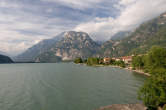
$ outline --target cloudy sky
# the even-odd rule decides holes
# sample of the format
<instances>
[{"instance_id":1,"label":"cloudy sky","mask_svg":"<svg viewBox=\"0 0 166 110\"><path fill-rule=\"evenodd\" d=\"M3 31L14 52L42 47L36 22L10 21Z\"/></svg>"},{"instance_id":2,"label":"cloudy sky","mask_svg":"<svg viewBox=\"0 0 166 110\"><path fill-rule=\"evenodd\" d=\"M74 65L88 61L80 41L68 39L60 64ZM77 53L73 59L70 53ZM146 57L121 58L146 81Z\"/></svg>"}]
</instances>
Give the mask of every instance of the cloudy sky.
<instances>
[{"instance_id":1,"label":"cloudy sky","mask_svg":"<svg viewBox=\"0 0 166 110\"><path fill-rule=\"evenodd\" d=\"M71 30L80 31L84 31L90 34L94 40L108 40L114 34L120 31L129 31L134 29L140 24L159 15L164 12L166 12L166 0L0 0L0 51L3 51L12 55L18 54L22 52L26 49L37 43L43 39L47 39L53 37L62 32Z\"/></svg>"}]
</instances>

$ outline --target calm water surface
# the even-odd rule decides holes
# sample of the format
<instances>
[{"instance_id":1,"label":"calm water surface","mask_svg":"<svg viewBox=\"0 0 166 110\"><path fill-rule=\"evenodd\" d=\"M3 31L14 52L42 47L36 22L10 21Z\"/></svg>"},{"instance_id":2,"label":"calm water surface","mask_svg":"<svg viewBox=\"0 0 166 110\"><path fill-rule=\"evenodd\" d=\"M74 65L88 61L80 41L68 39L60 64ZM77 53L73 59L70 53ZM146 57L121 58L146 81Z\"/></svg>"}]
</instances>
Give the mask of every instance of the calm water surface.
<instances>
[{"instance_id":1,"label":"calm water surface","mask_svg":"<svg viewBox=\"0 0 166 110\"><path fill-rule=\"evenodd\" d=\"M80 65L76 65L72 63L59 63L55 64L8 64L0 65L0 110L94 110L99 107L108 105L112 104L131 103L135 103L139 102L137 99L137 92L138 88L142 85L146 77L123 69L108 67L91 67Z\"/></svg>"}]
</instances>

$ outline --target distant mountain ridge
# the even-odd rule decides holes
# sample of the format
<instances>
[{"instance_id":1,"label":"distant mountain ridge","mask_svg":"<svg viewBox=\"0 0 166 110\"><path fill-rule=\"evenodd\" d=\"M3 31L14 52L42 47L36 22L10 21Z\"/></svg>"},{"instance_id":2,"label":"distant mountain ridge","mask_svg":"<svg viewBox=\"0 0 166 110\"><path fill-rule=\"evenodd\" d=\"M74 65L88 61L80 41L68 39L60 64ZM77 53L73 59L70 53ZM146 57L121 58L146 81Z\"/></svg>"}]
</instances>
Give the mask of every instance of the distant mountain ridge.
<instances>
[{"instance_id":1,"label":"distant mountain ridge","mask_svg":"<svg viewBox=\"0 0 166 110\"><path fill-rule=\"evenodd\" d=\"M9 57L4 55L0 55L0 64L9 63L14 63L10 57L9 59Z\"/></svg>"},{"instance_id":2,"label":"distant mountain ridge","mask_svg":"<svg viewBox=\"0 0 166 110\"><path fill-rule=\"evenodd\" d=\"M128 36L123 39L119 40L114 40L116 41L110 40L106 42L101 46L101 50L99 52L101 56L122 56L134 54L141 54L145 53L154 45L163 46L161 47L166 47L166 13L163 13L158 17L149 21L144 23L141 25L133 32Z\"/></svg>"}]
</instances>

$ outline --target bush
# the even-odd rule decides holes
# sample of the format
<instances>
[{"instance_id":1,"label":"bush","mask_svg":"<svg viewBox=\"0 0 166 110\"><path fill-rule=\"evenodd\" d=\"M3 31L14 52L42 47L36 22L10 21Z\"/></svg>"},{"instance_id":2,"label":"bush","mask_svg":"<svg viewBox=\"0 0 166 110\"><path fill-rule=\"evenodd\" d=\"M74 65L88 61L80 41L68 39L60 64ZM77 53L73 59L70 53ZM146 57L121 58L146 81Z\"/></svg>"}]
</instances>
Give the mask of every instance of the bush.
<instances>
[{"instance_id":1,"label":"bush","mask_svg":"<svg viewBox=\"0 0 166 110\"><path fill-rule=\"evenodd\" d=\"M144 63L143 56L134 56L132 59L132 67L138 69L143 69L144 65Z\"/></svg>"},{"instance_id":2,"label":"bush","mask_svg":"<svg viewBox=\"0 0 166 110\"><path fill-rule=\"evenodd\" d=\"M125 65L124 61L115 61L114 64L123 68L125 68L126 65Z\"/></svg>"},{"instance_id":3,"label":"bush","mask_svg":"<svg viewBox=\"0 0 166 110\"><path fill-rule=\"evenodd\" d=\"M80 58L76 58L74 61L74 63L78 64L79 63L83 63L83 60Z\"/></svg>"},{"instance_id":4,"label":"bush","mask_svg":"<svg viewBox=\"0 0 166 110\"><path fill-rule=\"evenodd\" d=\"M165 71L163 70L158 72L156 73L158 74L153 75L146 81L144 85L140 90L138 94L139 95L139 99L142 100L143 100L144 104L148 107L148 110L157 110L157 107L160 106L162 107L165 103L166 105L166 69Z\"/></svg>"},{"instance_id":5,"label":"bush","mask_svg":"<svg viewBox=\"0 0 166 110\"><path fill-rule=\"evenodd\" d=\"M87 61L87 65L95 65L99 64L99 58L91 57L92 58L88 58Z\"/></svg>"},{"instance_id":6,"label":"bush","mask_svg":"<svg viewBox=\"0 0 166 110\"><path fill-rule=\"evenodd\" d=\"M155 46L153 47L152 47L147 56L145 60L145 68L149 73L153 73L154 70L158 68L166 68L166 49L161 47Z\"/></svg>"}]
</instances>

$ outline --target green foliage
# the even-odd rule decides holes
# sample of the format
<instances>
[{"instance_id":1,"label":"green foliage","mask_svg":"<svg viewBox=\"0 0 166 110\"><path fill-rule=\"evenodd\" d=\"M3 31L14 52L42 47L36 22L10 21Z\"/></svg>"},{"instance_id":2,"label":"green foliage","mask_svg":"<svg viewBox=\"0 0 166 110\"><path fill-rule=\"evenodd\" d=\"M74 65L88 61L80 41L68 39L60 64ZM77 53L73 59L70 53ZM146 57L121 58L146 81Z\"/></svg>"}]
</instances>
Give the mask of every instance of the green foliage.
<instances>
[{"instance_id":1,"label":"green foliage","mask_svg":"<svg viewBox=\"0 0 166 110\"><path fill-rule=\"evenodd\" d=\"M87 65L95 65L99 64L99 58L91 57L87 59Z\"/></svg>"},{"instance_id":2,"label":"green foliage","mask_svg":"<svg viewBox=\"0 0 166 110\"><path fill-rule=\"evenodd\" d=\"M150 71L148 72L152 73L154 69L159 68L166 68L166 49L161 47L155 46L153 47L152 47L148 54L146 61L146 68Z\"/></svg>"},{"instance_id":3,"label":"green foliage","mask_svg":"<svg viewBox=\"0 0 166 110\"><path fill-rule=\"evenodd\" d=\"M119 66L123 68L127 67L126 66L124 62L125 61L120 61L122 60L118 61L115 61L114 64L115 65Z\"/></svg>"},{"instance_id":4,"label":"green foliage","mask_svg":"<svg viewBox=\"0 0 166 110\"><path fill-rule=\"evenodd\" d=\"M87 59L85 59L84 58L83 63L87 63Z\"/></svg>"},{"instance_id":5,"label":"green foliage","mask_svg":"<svg viewBox=\"0 0 166 110\"><path fill-rule=\"evenodd\" d=\"M78 64L79 63L83 63L83 60L80 58L76 58L74 61L74 63Z\"/></svg>"},{"instance_id":6,"label":"green foliage","mask_svg":"<svg viewBox=\"0 0 166 110\"><path fill-rule=\"evenodd\" d=\"M143 100L144 104L148 107L149 110L156 110L158 106L162 106L161 107L165 104L166 104L166 70L165 72L156 74L151 76L145 83L143 87L140 90L138 94L139 95L139 99Z\"/></svg>"},{"instance_id":7,"label":"green foliage","mask_svg":"<svg viewBox=\"0 0 166 110\"><path fill-rule=\"evenodd\" d=\"M153 71L156 69L166 68L166 49L158 46L153 46L150 50L147 55L138 56L134 56L132 60L132 67L135 69L143 69L144 71L152 74L156 72Z\"/></svg>"},{"instance_id":8,"label":"green foliage","mask_svg":"<svg viewBox=\"0 0 166 110\"><path fill-rule=\"evenodd\" d=\"M156 110L158 106L162 106L161 107L165 104L166 104L166 49L161 47L155 46L151 48L151 49L148 53L148 54L141 58L143 59L144 67L143 67L147 72L151 73L151 77L145 82L144 86L140 89L139 94L139 99L143 100L144 104L148 107L149 110ZM135 62L134 64L136 65L137 63ZM139 61L139 58L136 60Z\"/></svg>"},{"instance_id":9,"label":"green foliage","mask_svg":"<svg viewBox=\"0 0 166 110\"><path fill-rule=\"evenodd\" d=\"M144 65L144 63L143 56L136 56L132 57L132 67L138 69L143 69Z\"/></svg>"},{"instance_id":10,"label":"green foliage","mask_svg":"<svg viewBox=\"0 0 166 110\"><path fill-rule=\"evenodd\" d=\"M116 63L117 62L113 59L111 59L110 62L111 65L115 65Z\"/></svg>"}]
</instances>

